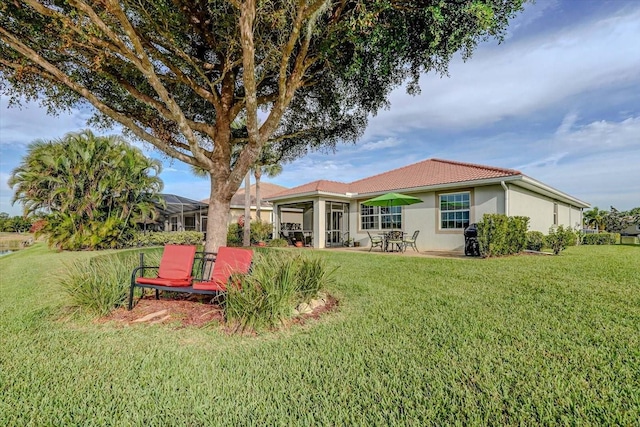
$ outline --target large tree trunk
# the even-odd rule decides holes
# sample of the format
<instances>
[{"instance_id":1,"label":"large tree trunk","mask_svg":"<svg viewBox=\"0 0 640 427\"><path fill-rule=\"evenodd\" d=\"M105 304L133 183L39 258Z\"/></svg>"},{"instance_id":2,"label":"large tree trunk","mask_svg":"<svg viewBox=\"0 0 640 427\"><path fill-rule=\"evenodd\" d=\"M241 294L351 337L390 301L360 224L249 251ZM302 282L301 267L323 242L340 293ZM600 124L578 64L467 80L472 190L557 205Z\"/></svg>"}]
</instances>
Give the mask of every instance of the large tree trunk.
<instances>
[{"instance_id":1,"label":"large tree trunk","mask_svg":"<svg viewBox=\"0 0 640 427\"><path fill-rule=\"evenodd\" d=\"M227 236L230 205L230 201L231 197L221 188L217 188L215 179L211 176L211 188L207 218L207 233L205 245L205 251L212 252L217 252L220 246L226 246L227 242Z\"/></svg>"},{"instance_id":2,"label":"large tree trunk","mask_svg":"<svg viewBox=\"0 0 640 427\"><path fill-rule=\"evenodd\" d=\"M243 235L243 246L250 246L250 231L251 215L250 208L251 204L250 189L250 171L248 171L245 178L245 186L244 184L245 191L245 195L244 218L245 216Z\"/></svg>"}]
</instances>

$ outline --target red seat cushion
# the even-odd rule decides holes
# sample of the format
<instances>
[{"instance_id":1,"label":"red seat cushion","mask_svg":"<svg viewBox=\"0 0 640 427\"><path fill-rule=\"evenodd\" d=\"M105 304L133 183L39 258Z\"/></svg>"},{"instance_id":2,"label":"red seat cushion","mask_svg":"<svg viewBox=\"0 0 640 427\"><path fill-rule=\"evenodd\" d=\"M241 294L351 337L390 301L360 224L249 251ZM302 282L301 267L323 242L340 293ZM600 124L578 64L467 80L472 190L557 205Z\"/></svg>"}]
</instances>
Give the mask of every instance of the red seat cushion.
<instances>
[{"instance_id":1,"label":"red seat cushion","mask_svg":"<svg viewBox=\"0 0 640 427\"><path fill-rule=\"evenodd\" d=\"M189 280L192 276L192 271L196 249L196 245L166 245L163 253L158 272L158 278L162 279L177 280Z\"/></svg>"},{"instance_id":2,"label":"red seat cushion","mask_svg":"<svg viewBox=\"0 0 640 427\"><path fill-rule=\"evenodd\" d=\"M136 279L136 284L144 284L164 286L175 287L187 287L191 285L192 280L191 278L185 279L173 279L153 278L149 278L141 277Z\"/></svg>"},{"instance_id":3,"label":"red seat cushion","mask_svg":"<svg viewBox=\"0 0 640 427\"><path fill-rule=\"evenodd\" d=\"M196 282L192 285L194 289L226 291L228 281L232 274L247 274L251 266L253 252L249 249L245 249L226 247L220 247L216 259L211 277L207 280L200 282Z\"/></svg>"},{"instance_id":4,"label":"red seat cushion","mask_svg":"<svg viewBox=\"0 0 640 427\"><path fill-rule=\"evenodd\" d=\"M210 281L204 281L202 282L193 282L193 290L202 290L217 291L222 292L226 291L226 282Z\"/></svg>"}]
</instances>

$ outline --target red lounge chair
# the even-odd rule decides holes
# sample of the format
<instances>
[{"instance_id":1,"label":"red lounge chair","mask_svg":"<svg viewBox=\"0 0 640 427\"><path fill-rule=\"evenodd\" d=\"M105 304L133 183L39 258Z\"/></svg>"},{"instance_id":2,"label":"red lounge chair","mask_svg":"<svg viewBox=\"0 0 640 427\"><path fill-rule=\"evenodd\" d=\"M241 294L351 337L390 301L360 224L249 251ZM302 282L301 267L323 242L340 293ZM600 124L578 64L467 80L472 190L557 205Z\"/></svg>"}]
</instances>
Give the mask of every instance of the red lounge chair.
<instances>
[{"instance_id":1,"label":"red lounge chair","mask_svg":"<svg viewBox=\"0 0 640 427\"><path fill-rule=\"evenodd\" d=\"M196 250L196 245L166 245L163 252L159 267L139 266L132 273L128 309L132 309L134 287L136 287L156 289L156 297L158 297L158 289L168 289L190 287L193 281L193 277L192 273ZM152 278L146 277L136 277L138 273L143 274L145 269L158 269L157 277Z\"/></svg>"},{"instance_id":2,"label":"red lounge chair","mask_svg":"<svg viewBox=\"0 0 640 427\"><path fill-rule=\"evenodd\" d=\"M192 273L196 250L196 246L192 245L166 245L158 269L158 274L156 278L139 277L135 279L135 283L176 287L186 286L190 286L193 280Z\"/></svg>"},{"instance_id":3,"label":"red lounge chair","mask_svg":"<svg viewBox=\"0 0 640 427\"><path fill-rule=\"evenodd\" d=\"M245 274L249 273L252 261L253 251L249 249L244 249L228 247L220 247L215 262L214 267L208 280L199 281L193 282L193 292L198 293L202 291L211 292L225 292L227 289L227 285L232 274Z\"/></svg>"}]
</instances>

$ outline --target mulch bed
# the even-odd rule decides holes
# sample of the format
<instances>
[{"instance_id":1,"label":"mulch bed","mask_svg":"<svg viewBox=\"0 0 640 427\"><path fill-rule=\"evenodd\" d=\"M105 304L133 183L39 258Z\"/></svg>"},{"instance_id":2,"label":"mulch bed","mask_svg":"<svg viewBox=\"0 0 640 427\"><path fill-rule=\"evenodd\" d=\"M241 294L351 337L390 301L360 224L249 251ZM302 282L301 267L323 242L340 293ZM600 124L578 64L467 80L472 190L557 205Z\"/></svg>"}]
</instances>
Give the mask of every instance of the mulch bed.
<instances>
[{"instance_id":1,"label":"mulch bed","mask_svg":"<svg viewBox=\"0 0 640 427\"><path fill-rule=\"evenodd\" d=\"M123 326L132 326L138 324L173 323L179 328L188 327L202 327L214 322L224 326L224 316L222 308L217 304L211 302L211 298L203 295L193 295L183 298L179 296L175 298L156 300L154 295L148 295L138 301L132 310L128 311L125 307L118 308L109 315L96 320L100 323L114 322ZM310 313L291 318L291 323L301 325L310 319L317 319L337 308L338 302L334 297L328 295L326 304L316 308ZM155 313L157 315L144 322L139 320Z\"/></svg>"}]
</instances>

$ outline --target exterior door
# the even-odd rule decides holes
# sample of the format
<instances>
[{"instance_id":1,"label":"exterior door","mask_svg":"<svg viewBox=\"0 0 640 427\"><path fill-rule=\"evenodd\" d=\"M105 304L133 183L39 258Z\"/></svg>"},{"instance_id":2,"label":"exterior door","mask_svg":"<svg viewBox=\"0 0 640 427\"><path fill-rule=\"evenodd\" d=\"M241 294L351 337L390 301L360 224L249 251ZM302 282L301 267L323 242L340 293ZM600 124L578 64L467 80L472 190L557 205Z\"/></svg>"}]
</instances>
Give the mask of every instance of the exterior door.
<instances>
[{"instance_id":1,"label":"exterior door","mask_svg":"<svg viewBox=\"0 0 640 427\"><path fill-rule=\"evenodd\" d=\"M326 238L327 246L341 246L344 244L344 240L348 231L348 221L346 221L349 205L344 203L330 202L326 202Z\"/></svg>"}]
</instances>

